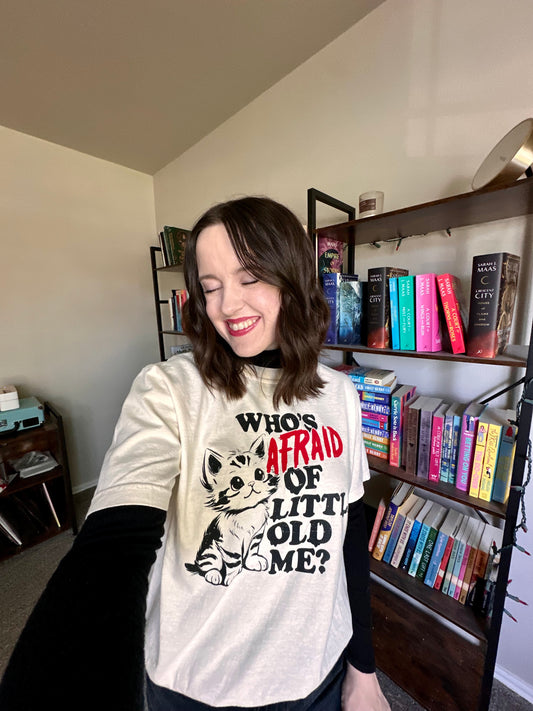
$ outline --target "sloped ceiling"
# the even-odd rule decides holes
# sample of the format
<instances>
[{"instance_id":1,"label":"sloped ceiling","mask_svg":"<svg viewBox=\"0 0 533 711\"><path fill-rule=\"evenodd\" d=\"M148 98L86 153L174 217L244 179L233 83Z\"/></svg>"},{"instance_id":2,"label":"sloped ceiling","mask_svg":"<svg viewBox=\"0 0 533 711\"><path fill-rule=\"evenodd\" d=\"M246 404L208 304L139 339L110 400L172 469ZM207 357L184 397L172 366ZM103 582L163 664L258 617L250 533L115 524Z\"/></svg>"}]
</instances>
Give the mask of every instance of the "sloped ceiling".
<instances>
[{"instance_id":1,"label":"sloped ceiling","mask_svg":"<svg viewBox=\"0 0 533 711\"><path fill-rule=\"evenodd\" d=\"M152 175L377 7L384 0L0 0L0 125L111 161Z\"/></svg>"}]
</instances>

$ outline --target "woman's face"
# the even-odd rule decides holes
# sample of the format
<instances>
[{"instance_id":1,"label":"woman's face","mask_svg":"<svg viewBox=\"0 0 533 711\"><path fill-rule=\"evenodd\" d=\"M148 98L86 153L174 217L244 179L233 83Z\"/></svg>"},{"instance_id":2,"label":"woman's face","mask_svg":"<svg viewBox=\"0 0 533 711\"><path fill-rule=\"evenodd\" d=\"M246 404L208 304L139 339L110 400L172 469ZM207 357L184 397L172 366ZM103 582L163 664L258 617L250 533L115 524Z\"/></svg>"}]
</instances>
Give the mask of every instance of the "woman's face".
<instances>
[{"instance_id":1,"label":"woman's face","mask_svg":"<svg viewBox=\"0 0 533 711\"><path fill-rule=\"evenodd\" d=\"M238 356L249 357L256 355L266 350L278 347L276 329L280 306L280 292L278 288L258 280L246 271L239 262L225 228L221 223L205 228L198 237L196 248L196 256L200 283L205 294L207 315L216 330Z\"/></svg>"}]
</instances>

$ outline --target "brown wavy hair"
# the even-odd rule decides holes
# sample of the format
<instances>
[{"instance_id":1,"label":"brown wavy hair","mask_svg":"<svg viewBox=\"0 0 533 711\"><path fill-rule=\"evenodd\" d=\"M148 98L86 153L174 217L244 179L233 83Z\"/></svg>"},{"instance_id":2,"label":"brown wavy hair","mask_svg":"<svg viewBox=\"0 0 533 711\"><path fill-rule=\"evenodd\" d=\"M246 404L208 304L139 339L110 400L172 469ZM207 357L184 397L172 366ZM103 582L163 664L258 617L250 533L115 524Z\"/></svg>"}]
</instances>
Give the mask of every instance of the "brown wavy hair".
<instances>
[{"instance_id":1,"label":"brown wavy hair","mask_svg":"<svg viewBox=\"0 0 533 711\"><path fill-rule=\"evenodd\" d=\"M295 215L283 205L265 197L245 197L213 206L196 222L187 241L184 264L185 281L189 295L184 307L183 322L184 331L192 343L194 360L204 382L210 389L221 391L230 399L238 399L246 393L245 370L250 360L236 355L225 340L219 335L207 316L205 297L199 281L196 257L196 246L199 235L207 227L219 224L224 226L240 263L254 277L278 288L282 297L277 326L277 341L280 347L282 372L275 391L273 401L276 408L283 402L290 404L297 399L303 400L318 395L324 384L317 372L318 358L329 323L329 308L315 275L315 261L311 241Z\"/></svg>"}]
</instances>

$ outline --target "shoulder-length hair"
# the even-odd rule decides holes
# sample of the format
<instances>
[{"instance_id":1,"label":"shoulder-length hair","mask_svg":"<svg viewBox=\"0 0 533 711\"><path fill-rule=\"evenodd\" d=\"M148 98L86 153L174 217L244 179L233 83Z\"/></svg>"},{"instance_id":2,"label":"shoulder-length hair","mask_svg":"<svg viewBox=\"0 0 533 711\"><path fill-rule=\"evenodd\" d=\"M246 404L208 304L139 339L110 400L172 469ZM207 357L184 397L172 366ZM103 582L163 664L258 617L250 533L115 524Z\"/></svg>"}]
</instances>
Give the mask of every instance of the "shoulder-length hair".
<instances>
[{"instance_id":1,"label":"shoulder-length hair","mask_svg":"<svg viewBox=\"0 0 533 711\"><path fill-rule=\"evenodd\" d=\"M316 277L314 256L311 241L295 215L286 207L266 197L245 197L216 205L207 211L195 224L186 244L184 269L188 298L185 304L183 316L184 331L192 343L194 360L204 382L210 389L221 391L230 399L238 399L246 393L245 370L250 361L235 354L227 343L217 332L207 316L205 297L199 281L196 254L196 246L199 235L207 227L219 224L224 226L240 263L254 277L278 288L280 292L281 302L277 326L277 339L281 354L281 375L276 388L273 400L276 409L282 401L288 404L318 395L324 384L317 372L318 358L329 323L329 308Z\"/></svg>"}]
</instances>

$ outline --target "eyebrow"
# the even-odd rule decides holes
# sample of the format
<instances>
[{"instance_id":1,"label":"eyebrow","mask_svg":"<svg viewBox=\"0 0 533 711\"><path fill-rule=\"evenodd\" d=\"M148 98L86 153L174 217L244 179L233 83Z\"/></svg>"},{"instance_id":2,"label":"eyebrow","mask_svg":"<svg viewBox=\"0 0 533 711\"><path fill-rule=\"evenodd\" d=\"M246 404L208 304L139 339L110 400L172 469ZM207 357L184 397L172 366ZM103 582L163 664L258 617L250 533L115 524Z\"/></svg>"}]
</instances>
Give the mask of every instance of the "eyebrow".
<instances>
[{"instance_id":1,"label":"eyebrow","mask_svg":"<svg viewBox=\"0 0 533 711\"><path fill-rule=\"evenodd\" d=\"M213 274L202 274L204 275L199 275L199 281L201 281L209 279L220 280L219 277ZM249 271L244 267L239 267L239 268L235 270L232 274L236 275L240 274L244 272L249 274Z\"/></svg>"}]
</instances>

